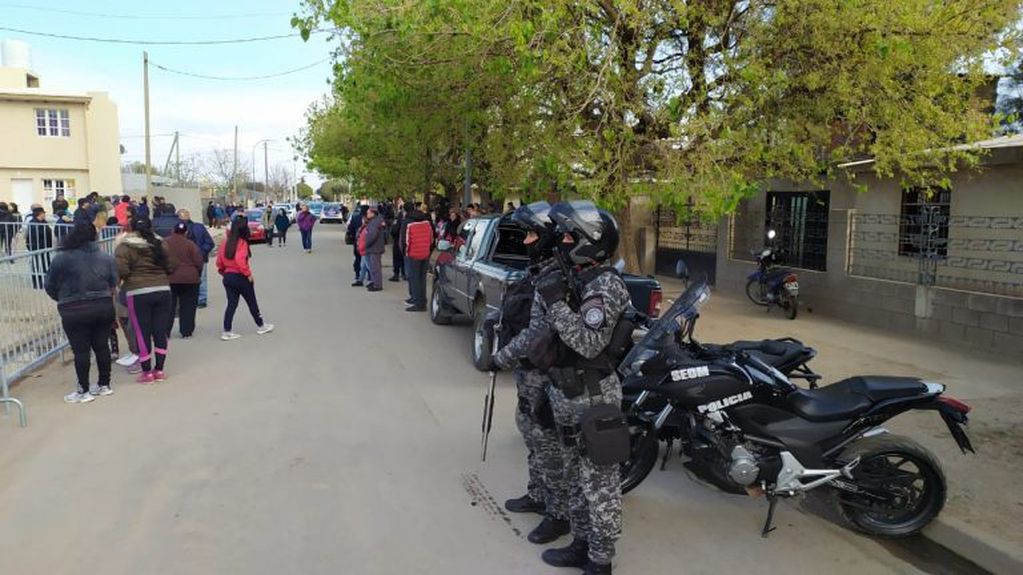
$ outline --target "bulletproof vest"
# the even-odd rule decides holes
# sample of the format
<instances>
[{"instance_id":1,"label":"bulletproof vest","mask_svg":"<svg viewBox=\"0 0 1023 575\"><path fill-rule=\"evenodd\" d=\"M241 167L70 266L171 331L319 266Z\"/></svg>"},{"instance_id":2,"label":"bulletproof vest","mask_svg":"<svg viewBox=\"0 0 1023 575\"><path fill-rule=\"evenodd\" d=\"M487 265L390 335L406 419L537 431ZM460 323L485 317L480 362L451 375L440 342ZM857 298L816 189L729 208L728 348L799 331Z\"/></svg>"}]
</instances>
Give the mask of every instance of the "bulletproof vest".
<instances>
[{"instance_id":1,"label":"bulletproof vest","mask_svg":"<svg viewBox=\"0 0 1023 575\"><path fill-rule=\"evenodd\" d=\"M502 301L501 318L501 323L498 335L498 349L502 348L529 325L535 287L532 274L530 274L509 286Z\"/></svg>"},{"instance_id":2,"label":"bulletproof vest","mask_svg":"<svg viewBox=\"0 0 1023 575\"><path fill-rule=\"evenodd\" d=\"M556 357L553 363L553 367L574 367L610 373L615 371L618 364L632 346L632 334L635 328L635 324L627 310L623 310L622 314L616 319L615 327L608 345L602 352L592 359L583 357L561 341L560 337L555 339ZM621 277L616 268L612 267L596 267L582 272L573 283L573 289L580 290L591 281L601 274L609 271ZM570 308L575 312L579 313L580 297L570 297L569 302Z\"/></svg>"}]
</instances>

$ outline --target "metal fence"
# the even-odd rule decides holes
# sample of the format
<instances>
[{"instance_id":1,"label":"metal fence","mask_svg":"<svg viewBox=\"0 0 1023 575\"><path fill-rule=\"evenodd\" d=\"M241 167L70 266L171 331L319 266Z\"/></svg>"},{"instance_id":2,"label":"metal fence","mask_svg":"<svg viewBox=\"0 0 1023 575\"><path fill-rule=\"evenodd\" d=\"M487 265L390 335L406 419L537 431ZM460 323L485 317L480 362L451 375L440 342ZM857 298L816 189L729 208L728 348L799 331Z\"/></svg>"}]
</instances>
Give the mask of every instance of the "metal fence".
<instances>
[{"instance_id":1,"label":"metal fence","mask_svg":"<svg viewBox=\"0 0 1023 575\"><path fill-rule=\"evenodd\" d=\"M935 207L925 207L912 215L850 212L848 273L852 275L972 291L1012 297L1023 297L1023 216L973 216L951 215Z\"/></svg>"},{"instance_id":2,"label":"metal fence","mask_svg":"<svg viewBox=\"0 0 1023 575\"><path fill-rule=\"evenodd\" d=\"M10 396L10 385L64 350L68 344L55 303L48 296L44 290L45 277L58 248L50 248L18 252L11 255L0 255L0 392L0 403L4 403L6 414L11 404L18 408L20 424L26 425L25 409L20 401ZM100 248L111 254L114 246L114 237L119 230L114 227L101 230Z\"/></svg>"}]
</instances>

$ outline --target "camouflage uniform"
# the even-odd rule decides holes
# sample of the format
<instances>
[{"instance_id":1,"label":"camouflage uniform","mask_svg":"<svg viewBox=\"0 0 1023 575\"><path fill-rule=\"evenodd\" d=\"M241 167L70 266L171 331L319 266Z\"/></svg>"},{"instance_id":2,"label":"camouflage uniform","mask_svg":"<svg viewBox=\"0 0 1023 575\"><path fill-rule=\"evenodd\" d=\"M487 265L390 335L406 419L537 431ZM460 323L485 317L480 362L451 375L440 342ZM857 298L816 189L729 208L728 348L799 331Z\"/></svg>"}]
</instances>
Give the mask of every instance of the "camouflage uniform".
<instances>
[{"instance_id":1,"label":"camouflage uniform","mask_svg":"<svg viewBox=\"0 0 1023 575\"><path fill-rule=\"evenodd\" d=\"M528 369L518 361L527 357L530 347L539 333L548 329L543 309L536 306L534 297L534 304L530 309L529 325L513 338L494 355L498 365L518 364L513 373L515 379L519 401L516 416L516 424L524 439L528 451L527 459L529 480L528 491L530 498L546 505L546 514L560 520L568 519L568 486L565 480L561 443L553 425L544 426L536 419L537 407L550 386L550 379L537 369Z\"/></svg>"},{"instance_id":2,"label":"camouflage uniform","mask_svg":"<svg viewBox=\"0 0 1023 575\"><path fill-rule=\"evenodd\" d=\"M562 440L566 479L570 485L569 510L573 538L587 541L589 559L595 563L610 564L615 552L614 544L622 529L620 474L619 465L595 465L581 453L578 434L579 418L590 406L605 403L620 407L622 395L620 380L613 372L599 382L602 394L593 398L587 390L574 398L567 398L561 390L551 385L549 393L559 434ZM547 310L547 321L565 345L583 357L593 359L609 346L617 321L630 303L630 296L622 279L612 271L593 270L580 276L585 283L579 291L579 311L575 311L564 301L556 301L548 308L538 290L533 305Z\"/></svg>"}]
</instances>

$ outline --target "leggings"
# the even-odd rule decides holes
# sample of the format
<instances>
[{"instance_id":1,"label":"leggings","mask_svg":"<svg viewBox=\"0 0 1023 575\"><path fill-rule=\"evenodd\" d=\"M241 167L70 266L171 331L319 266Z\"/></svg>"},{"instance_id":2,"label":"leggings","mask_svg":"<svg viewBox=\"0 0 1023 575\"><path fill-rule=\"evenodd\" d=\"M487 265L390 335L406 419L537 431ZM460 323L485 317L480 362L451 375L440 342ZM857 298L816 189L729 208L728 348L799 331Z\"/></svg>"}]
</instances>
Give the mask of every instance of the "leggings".
<instances>
[{"instance_id":1,"label":"leggings","mask_svg":"<svg viewBox=\"0 0 1023 575\"><path fill-rule=\"evenodd\" d=\"M79 391L83 393L88 392L90 388L89 378L91 359L91 355L95 354L99 374L98 386L109 386L111 379L111 354L108 344L108 338L114 319L114 309L110 298L77 302L58 307L63 326L74 355L74 364Z\"/></svg>"},{"instance_id":2,"label":"leggings","mask_svg":"<svg viewBox=\"0 0 1023 575\"><path fill-rule=\"evenodd\" d=\"M168 290L151 292L134 295L128 293L127 300L130 320L135 331L138 347L138 351L143 371L149 373L152 369L151 359L155 354L155 370L163 370L166 358L168 342L167 336L170 330L173 318L172 313L172 293Z\"/></svg>"},{"instance_id":3,"label":"leggings","mask_svg":"<svg viewBox=\"0 0 1023 575\"><path fill-rule=\"evenodd\" d=\"M223 278L223 282L227 295L228 302L225 311L223 325L225 332L231 332L234 315L238 306L240 297L244 299L257 326L263 327L263 320L257 302L253 284L245 275L234 273L226 273Z\"/></svg>"},{"instance_id":4,"label":"leggings","mask_svg":"<svg viewBox=\"0 0 1023 575\"><path fill-rule=\"evenodd\" d=\"M286 245L286 241L287 229L278 229L276 233L278 240L278 246Z\"/></svg>"}]
</instances>

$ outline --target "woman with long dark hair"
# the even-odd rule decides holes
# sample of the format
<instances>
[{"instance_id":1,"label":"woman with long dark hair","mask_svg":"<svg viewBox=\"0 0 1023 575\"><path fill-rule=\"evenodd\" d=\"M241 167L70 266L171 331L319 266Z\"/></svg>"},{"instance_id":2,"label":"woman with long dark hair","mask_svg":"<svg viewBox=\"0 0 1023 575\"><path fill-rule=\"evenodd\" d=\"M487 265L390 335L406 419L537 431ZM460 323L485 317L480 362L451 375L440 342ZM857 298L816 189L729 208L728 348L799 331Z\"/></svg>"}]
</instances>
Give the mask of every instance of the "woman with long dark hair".
<instances>
[{"instance_id":1,"label":"woman with long dark hair","mask_svg":"<svg viewBox=\"0 0 1023 575\"><path fill-rule=\"evenodd\" d=\"M74 226L65 236L57 254L53 259L45 278L45 290L52 299L58 302L58 311L73 354L78 389L63 398L69 403L84 403L93 401L89 379L91 355L95 354L98 371L97 395L105 396L113 393L111 386L111 352L108 346L108 336L115 317L111 291L117 283L117 272L113 258L99 249L96 244L97 234L95 227L88 221Z\"/></svg>"},{"instance_id":2,"label":"woman with long dark hair","mask_svg":"<svg viewBox=\"0 0 1023 575\"><path fill-rule=\"evenodd\" d=\"M242 217L233 219L226 241L219 247L216 261L218 272L222 275L228 301L224 316L222 339L226 341L237 339L242 336L232 331L233 320L240 298L244 299L257 326L257 334L266 334L274 329L273 324L265 323L259 309L254 289L254 280L249 262L250 252L248 240L249 230L246 218Z\"/></svg>"},{"instance_id":3,"label":"woman with long dark hair","mask_svg":"<svg viewBox=\"0 0 1023 575\"><path fill-rule=\"evenodd\" d=\"M177 259L164 248L162 240L154 234L149 216L136 214L130 220L128 234L115 250L115 257L122 290L126 296L129 317L136 335L142 372L136 381L145 384L166 379L164 371L168 344L168 335L173 320L172 309L172 299L169 276L178 267ZM155 355L155 370L153 363Z\"/></svg>"}]
</instances>

